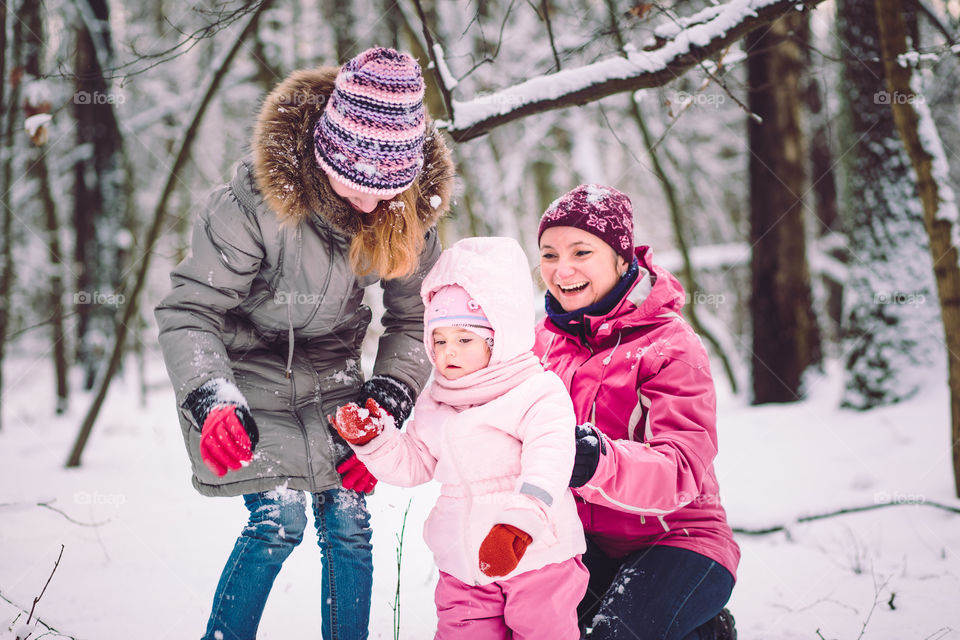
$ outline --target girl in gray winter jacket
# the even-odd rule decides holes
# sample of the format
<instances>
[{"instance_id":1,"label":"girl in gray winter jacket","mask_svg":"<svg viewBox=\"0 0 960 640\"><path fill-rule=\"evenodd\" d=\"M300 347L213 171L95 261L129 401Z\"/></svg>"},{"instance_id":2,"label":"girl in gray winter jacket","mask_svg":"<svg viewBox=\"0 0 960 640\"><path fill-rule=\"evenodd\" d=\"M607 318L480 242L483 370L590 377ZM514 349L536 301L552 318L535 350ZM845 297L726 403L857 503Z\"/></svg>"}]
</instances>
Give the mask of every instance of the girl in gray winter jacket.
<instances>
[{"instance_id":1,"label":"girl in gray winter jacket","mask_svg":"<svg viewBox=\"0 0 960 640\"><path fill-rule=\"evenodd\" d=\"M175 390L182 433L192 463L194 487L205 496L243 496L250 513L220 579L204 638L254 639L267 596L281 565L304 534L309 493L323 557L322 629L324 639L367 638L372 576L369 517L364 497L377 482L326 421L341 404L373 398L402 424L429 374L429 364L422 350L423 312L419 285L441 252L434 224L449 207L454 169L449 150L425 114L422 102L424 86L419 66L410 56L383 48L364 51L341 69L325 67L294 72L267 97L255 126L251 156L241 161L234 179L214 191L195 221L189 256L171 272L173 289L156 308L162 351ZM360 350L372 313L362 302L364 288L379 281L384 291L383 328L371 379L362 380Z\"/></svg>"}]
</instances>

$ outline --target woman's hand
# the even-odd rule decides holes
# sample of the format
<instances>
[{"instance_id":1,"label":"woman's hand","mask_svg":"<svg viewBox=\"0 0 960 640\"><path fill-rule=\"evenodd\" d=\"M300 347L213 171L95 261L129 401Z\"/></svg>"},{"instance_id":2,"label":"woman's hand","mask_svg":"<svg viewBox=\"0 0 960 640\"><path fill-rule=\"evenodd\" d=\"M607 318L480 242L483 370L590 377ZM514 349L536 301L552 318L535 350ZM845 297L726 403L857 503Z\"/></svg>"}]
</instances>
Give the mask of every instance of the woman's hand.
<instances>
[{"instance_id":1,"label":"woman's hand","mask_svg":"<svg viewBox=\"0 0 960 640\"><path fill-rule=\"evenodd\" d=\"M237 470L252 460L252 455L259 438L258 428L249 410L244 396L232 382L224 378L215 378L204 383L189 394L184 401L184 407L190 411L201 431L200 452L204 464L218 477L222 477L230 470Z\"/></svg>"},{"instance_id":2,"label":"woman's hand","mask_svg":"<svg viewBox=\"0 0 960 640\"><path fill-rule=\"evenodd\" d=\"M201 432L200 449L202 460L215 475L222 477L230 470L238 470L251 461L255 444L257 440L257 429L252 417L244 408L234 405L224 404L213 407L205 418Z\"/></svg>"},{"instance_id":3,"label":"woman's hand","mask_svg":"<svg viewBox=\"0 0 960 640\"><path fill-rule=\"evenodd\" d=\"M378 481L376 477L372 475L362 461L354 454L342 462L337 466L337 470L341 475L342 484L343 488L353 490L362 493L371 493L375 487Z\"/></svg>"},{"instance_id":4,"label":"woman's hand","mask_svg":"<svg viewBox=\"0 0 960 640\"><path fill-rule=\"evenodd\" d=\"M576 450L574 464L569 486L575 488L585 485L594 475L598 466L601 455L606 455L606 445L604 441L605 436L590 422L575 426Z\"/></svg>"},{"instance_id":5,"label":"woman's hand","mask_svg":"<svg viewBox=\"0 0 960 640\"><path fill-rule=\"evenodd\" d=\"M368 399L372 399L395 420L396 427L400 428L410 415L414 404L414 395L412 390L404 383L390 376L384 375L374 375L360 386L357 404L364 404Z\"/></svg>"}]
</instances>

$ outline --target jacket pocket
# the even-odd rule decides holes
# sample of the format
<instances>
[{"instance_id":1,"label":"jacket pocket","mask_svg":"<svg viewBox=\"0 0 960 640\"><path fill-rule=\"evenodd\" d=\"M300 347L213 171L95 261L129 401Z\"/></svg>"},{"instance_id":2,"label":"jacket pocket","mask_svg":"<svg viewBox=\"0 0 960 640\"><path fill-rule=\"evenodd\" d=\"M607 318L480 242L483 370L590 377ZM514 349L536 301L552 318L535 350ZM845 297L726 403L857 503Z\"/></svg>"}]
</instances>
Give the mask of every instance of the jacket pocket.
<instances>
[{"instance_id":1,"label":"jacket pocket","mask_svg":"<svg viewBox=\"0 0 960 640\"><path fill-rule=\"evenodd\" d=\"M372 310L368 305L360 304L352 316L343 323L343 329L339 329L338 332L345 341L351 344L354 351L357 352L360 350L370 323L372 319Z\"/></svg>"},{"instance_id":2,"label":"jacket pocket","mask_svg":"<svg viewBox=\"0 0 960 640\"><path fill-rule=\"evenodd\" d=\"M247 351L262 344L262 340L252 325L243 318L231 313L227 313L224 318L224 327L221 333L221 338L228 353L231 352L240 352Z\"/></svg>"},{"instance_id":3,"label":"jacket pocket","mask_svg":"<svg viewBox=\"0 0 960 640\"><path fill-rule=\"evenodd\" d=\"M237 359L231 358L231 364L237 386L243 394L252 410L284 411L290 407L290 384L285 375L285 362L278 354L263 348L259 348L237 355Z\"/></svg>"}]
</instances>

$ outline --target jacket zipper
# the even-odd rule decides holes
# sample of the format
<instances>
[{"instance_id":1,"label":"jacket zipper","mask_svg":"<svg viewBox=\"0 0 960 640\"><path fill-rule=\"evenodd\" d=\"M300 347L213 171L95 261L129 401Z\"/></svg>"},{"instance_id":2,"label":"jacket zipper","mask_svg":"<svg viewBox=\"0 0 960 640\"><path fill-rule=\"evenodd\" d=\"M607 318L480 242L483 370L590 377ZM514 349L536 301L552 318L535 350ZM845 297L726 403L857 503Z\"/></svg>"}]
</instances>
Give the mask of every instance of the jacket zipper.
<instances>
[{"instance_id":1,"label":"jacket zipper","mask_svg":"<svg viewBox=\"0 0 960 640\"><path fill-rule=\"evenodd\" d=\"M300 417L296 404L296 390L295 377L290 375L290 388L291 392L290 409L296 421L301 433L303 439L310 485L311 489L311 493L317 493L316 476L314 469L308 434L305 426ZM335 467L336 461L333 461Z\"/></svg>"}]
</instances>

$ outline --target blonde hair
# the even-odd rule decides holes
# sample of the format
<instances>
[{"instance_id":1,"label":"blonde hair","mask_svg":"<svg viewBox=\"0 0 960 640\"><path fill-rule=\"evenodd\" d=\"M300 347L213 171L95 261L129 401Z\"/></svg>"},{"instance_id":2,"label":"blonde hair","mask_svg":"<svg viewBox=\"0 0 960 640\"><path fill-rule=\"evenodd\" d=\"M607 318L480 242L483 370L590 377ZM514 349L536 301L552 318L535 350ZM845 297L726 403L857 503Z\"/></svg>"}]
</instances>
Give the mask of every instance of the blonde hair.
<instances>
[{"instance_id":1,"label":"blonde hair","mask_svg":"<svg viewBox=\"0 0 960 640\"><path fill-rule=\"evenodd\" d=\"M384 279L400 278L411 275L419 264L419 257L424 245L425 228L418 214L421 196L418 182L414 181L413 185L392 199L381 201L373 211L362 216L360 230L352 239L349 254L351 266L355 273L362 276L374 273Z\"/></svg>"}]
</instances>

